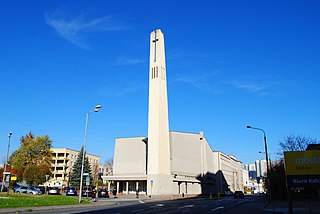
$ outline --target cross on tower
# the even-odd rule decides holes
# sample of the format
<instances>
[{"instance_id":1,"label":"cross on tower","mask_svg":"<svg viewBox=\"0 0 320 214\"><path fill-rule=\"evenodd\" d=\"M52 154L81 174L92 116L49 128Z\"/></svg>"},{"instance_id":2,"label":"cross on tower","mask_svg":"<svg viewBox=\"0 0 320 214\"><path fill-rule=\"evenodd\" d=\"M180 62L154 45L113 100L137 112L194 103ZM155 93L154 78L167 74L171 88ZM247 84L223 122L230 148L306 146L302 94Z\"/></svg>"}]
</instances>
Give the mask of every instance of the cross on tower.
<instances>
[{"instance_id":1,"label":"cross on tower","mask_svg":"<svg viewBox=\"0 0 320 214\"><path fill-rule=\"evenodd\" d=\"M151 41L154 43L154 62L156 62L156 43L158 40L156 37L156 31L154 31L154 40Z\"/></svg>"}]
</instances>

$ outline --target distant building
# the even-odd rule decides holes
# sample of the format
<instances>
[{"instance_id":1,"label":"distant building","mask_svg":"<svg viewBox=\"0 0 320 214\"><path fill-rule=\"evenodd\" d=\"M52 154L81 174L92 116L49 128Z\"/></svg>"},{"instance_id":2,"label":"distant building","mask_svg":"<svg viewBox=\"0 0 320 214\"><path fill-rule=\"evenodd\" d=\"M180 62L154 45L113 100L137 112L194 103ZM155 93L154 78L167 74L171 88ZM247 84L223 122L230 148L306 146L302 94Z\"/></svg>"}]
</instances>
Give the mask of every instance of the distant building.
<instances>
[{"instance_id":1,"label":"distant building","mask_svg":"<svg viewBox=\"0 0 320 214\"><path fill-rule=\"evenodd\" d=\"M66 148L52 148L53 159L52 160L52 172L53 174L51 178L47 183L47 186L57 186L61 187L68 186L70 176L72 172L73 166L77 159L77 157L80 151L78 151ZM90 154L86 154L90 163L92 168L97 167L100 161L100 157L95 155Z\"/></svg>"},{"instance_id":2,"label":"distant building","mask_svg":"<svg viewBox=\"0 0 320 214\"><path fill-rule=\"evenodd\" d=\"M248 173L248 180L244 181L245 188L244 186L244 188L247 193L257 193L262 192L264 191L261 177L266 177L267 171L267 167L266 160L256 160L254 163L250 163L245 165L244 167L245 169L244 173Z\"/></svg>"},{"instance_id":3,"label":"distant building","mask_svg":"<svg viewBox=\"0 0 320 214\"><path fill-rule=\"evenodd\" d=\"M266 160L256 160L255 162L257 173L257 177L266 177L267 171L267 165Z\"/></svg>"},{"instance_id":4,"label":"distant building","mask_svg":"<svg viewBox=\"0 0 320 214\"><path fill-rule=\"evenodd\" d=\"M244 168L248 171L250 179L256 179L258 177L265 177L267 172L267 167L266 160L257 160L253 163L250 163L245 165Z\"/></svg>"},{"instance_id":5,"label":"distant building","mask_svg":"<svg viewBox=\"0 0 320 214\"><path fill-rule=\"evenodd\" d=\"M105 176L109 176L113 174L113 168L112 164L99 164L99 178L103 179L100 177Z\"/></svg>"},{"instance_id":6,"label":"distant building","mask_svg":"<svg viewBox=\"0 0 320 214\"><path fill-rule=\"evenodd\" d=\"M245 167L246 170L249 171L256 171L256 165L253 163L249 163L251 164L246 164Z\"/></svg>"}]
</instances>

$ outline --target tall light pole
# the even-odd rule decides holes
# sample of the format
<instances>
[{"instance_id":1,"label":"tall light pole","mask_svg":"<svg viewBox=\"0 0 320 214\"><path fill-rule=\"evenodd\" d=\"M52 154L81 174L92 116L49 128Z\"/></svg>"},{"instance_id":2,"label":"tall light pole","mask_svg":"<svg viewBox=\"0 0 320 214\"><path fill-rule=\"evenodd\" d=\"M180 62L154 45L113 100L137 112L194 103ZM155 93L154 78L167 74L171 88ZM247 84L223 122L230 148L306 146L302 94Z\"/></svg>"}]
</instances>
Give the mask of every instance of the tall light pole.
<instances>
[{"instance_id":1,"label":"tall light pole","mask_svg":"<svg viewBox=\"0 0 320 214\"><path fill-rule=\"evenodd\" d=\"M268 153L269 160L269 164L271 167L272 163L271 158L271 153ZM265 154L265 152L259 151L260 154Z\"/></svg>"},{"instance_id":2,"label":"tall light pole","mask_svg":"<svg viewBox=\"0 0 320 214\"><path fill-rule=\"evenodd\" d=\"M86 113L86 119L84 135L84 141L83 148L82 161L80 179L80 186L79 199L79 203L81 203L82 197L82 186L83 178L84 162L85 156L86 142L86 138L88 126L88 122L89 114L92 112L98 112L101 107L101 105L97 105L95 108Z\"/></svg>"},{"instance_id":3,"label":"tall light pole","mask_svg":"<svg viewBox=\"0 0 320 214\"><path fill-rule=\"evenodd\" d=\"M7 151L6 158L6 162L4 166L3 176L1 188L1 192L3 192L5 178L5 174L7 167L8 161L8 157L10 148L10 144L12 133L13 132L9 132L8 136L9 140Z\"/></svg>"},{"instance_id":4,"label":"tall light pole","mask_svg":"<svg viewBox=\"0 0 320 214\"><path fill-rule=\"evenodd\" d=\"M266 134L264 130L263 129L250 126L246 126L247 128L252 129L258 130L263 132L264 136L264 140L265 152L266 157L267 171L267 188L269 192L270 196L271 200L272 199L271 190L271 185L269 177L270 176L269 161L267 147Z\"/></svg>"}]
</instances>

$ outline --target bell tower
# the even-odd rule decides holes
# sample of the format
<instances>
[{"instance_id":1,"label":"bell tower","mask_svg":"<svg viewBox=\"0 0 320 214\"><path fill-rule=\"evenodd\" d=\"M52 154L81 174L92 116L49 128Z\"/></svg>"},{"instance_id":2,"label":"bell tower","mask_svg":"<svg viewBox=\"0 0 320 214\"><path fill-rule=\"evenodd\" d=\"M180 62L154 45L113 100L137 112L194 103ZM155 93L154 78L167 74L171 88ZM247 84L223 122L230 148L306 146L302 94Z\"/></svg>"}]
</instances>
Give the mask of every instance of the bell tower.
<instances>
[{"instance_id":1,"label":"bell tower","mask_svg":"<svg viewBox=\"0 0 320 214\"><path fill-rule=\"evenodd\" d=\"M148 123L148 158L147 193L150 195L158 195L171 194L172 188L172 180L170 162L170 149L169 132L168 109L167 87L166 78L165 50L164 43L164 35L160 29L158 29L151 32L150 37L150 53L149 76L149 100Z\"/></svg>"}]
</instances>

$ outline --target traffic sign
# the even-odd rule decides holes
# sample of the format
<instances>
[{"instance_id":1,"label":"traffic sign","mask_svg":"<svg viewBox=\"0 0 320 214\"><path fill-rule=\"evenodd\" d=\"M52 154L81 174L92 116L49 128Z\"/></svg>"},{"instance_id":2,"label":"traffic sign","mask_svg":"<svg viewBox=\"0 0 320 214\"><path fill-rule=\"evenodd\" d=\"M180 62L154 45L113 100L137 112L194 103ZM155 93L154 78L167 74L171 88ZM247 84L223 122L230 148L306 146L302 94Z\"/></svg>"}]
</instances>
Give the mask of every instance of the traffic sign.
<instances>
[{"instance_id":1,"label":"traffic sign","mask_svg":"<svg viewBox=\"0 0 320 214\"><path fill-rule=\"evenodd\" d=\"M90 184L90 177L88 175L86 178L86 185L89 186Z\"/></svg>"}]
</instances>

